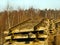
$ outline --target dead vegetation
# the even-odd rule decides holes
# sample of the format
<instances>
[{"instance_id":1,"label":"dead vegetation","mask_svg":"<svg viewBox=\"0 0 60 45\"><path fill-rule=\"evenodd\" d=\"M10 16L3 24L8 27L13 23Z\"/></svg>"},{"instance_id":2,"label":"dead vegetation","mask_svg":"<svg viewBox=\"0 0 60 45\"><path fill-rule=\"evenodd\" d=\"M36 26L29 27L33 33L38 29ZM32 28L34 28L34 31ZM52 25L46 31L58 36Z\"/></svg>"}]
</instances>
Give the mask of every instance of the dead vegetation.
<instances>
[{"instance_id":1,"label":"dead vegetation","mask_svg":"<svg viewBox=\"0 0 60 45\"><path fill-rule=\"evenodd\" d=\"M42 18L47 18L51 19L52 18L56 20L60 19L60 10L50 10L44 9L46 10L40 10L31 8L27 10L23 10L19 9L18 11L14 10L12 11L8 11L0 12L0 43L1 45L4 41L3 40L4 38L3 31L9 29L9 25L10 23L10 28L18 24L23 22L28 19L32 19L32 24L34 22L38 22L39 23ZM8 18L9 16L9 20Z\"/></svg>"}]
</instances>

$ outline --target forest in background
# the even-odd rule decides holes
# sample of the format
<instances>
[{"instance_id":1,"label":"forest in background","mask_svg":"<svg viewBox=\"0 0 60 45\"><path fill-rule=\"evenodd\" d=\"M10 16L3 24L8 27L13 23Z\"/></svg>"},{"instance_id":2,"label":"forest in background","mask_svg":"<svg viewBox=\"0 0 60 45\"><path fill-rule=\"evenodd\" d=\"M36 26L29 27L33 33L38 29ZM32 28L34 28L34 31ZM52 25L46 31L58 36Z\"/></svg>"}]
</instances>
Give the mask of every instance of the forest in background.
<instances>
[{"instance_id":1,"label":"forest in background","mask_svg":"<svg viewBox=\"0 0 60 45\"><path fill-rule=\"evenodd\" d=\"M47 18L52 19L50 18L56 19L54 20L60 19L60 10L55 10L51 9L47 10L48 9L43 10L31 8L27 10L24 10L22 9L9 11L5 10L4 12L0 12L0 43L1 45L4 41L3 42L4 36L3 31L8 30L9 29L9 25L10 23L10 28L18 24L23 22L28 19L32 19L33 22L38 22L43 18Z\"/></svg>"}]
</instances>

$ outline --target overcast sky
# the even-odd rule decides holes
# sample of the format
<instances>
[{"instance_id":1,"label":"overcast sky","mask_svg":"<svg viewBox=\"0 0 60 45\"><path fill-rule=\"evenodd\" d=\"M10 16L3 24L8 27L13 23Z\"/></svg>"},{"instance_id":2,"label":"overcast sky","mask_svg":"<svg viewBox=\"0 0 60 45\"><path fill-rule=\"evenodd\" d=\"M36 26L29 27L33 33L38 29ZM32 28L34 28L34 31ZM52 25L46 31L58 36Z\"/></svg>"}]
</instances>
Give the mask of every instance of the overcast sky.
<instances>
[{"instance_id":1,"label":"overcast sky","mask_svg":"<svg viewBox=\"0 0 60 45\"><path fill-rule=\"evenodd\" d=\"M7 4L9 3L10 6L13 7L13 9L17 9L19 7L23 9L28 9L29 7L32 7L37 9L39 8L39 9L45 9L45 8L48 8L48 9L51 8L51 9L55 9L56 8L56 9L60 9L60 0L0 0L0 12L1 10L5 10L7 6ZM7 3L7 2L9 2Z\"/></svg>"}]
</instances>

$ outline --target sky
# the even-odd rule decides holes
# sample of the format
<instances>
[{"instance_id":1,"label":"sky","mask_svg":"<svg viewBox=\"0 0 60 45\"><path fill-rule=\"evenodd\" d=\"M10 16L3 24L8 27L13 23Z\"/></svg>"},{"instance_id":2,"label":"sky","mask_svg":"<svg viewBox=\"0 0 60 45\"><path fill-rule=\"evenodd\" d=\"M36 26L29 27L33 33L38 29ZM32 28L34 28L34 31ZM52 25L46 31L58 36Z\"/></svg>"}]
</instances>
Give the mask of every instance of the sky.
<instances>
[{"instance_id":1,"label":"sky","mask_svg":"<svg viewBox=\"0 0 60 45\"><path fill-rule=\"evenodd\" d=\"M8 3L9 4L10 8L17 9L19 8L24 9L30 9L28 8L32 7L36 9L46 9L44 8L51 9L60 9L60 0L0 0L0 11L8 9L7 8Z\"/></svg>"}]
</instances>

